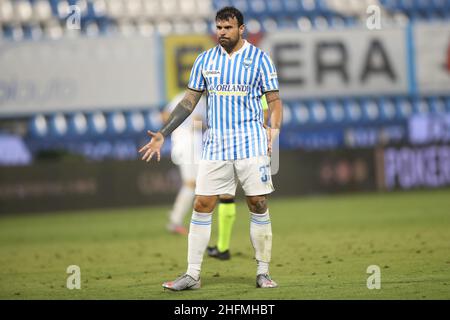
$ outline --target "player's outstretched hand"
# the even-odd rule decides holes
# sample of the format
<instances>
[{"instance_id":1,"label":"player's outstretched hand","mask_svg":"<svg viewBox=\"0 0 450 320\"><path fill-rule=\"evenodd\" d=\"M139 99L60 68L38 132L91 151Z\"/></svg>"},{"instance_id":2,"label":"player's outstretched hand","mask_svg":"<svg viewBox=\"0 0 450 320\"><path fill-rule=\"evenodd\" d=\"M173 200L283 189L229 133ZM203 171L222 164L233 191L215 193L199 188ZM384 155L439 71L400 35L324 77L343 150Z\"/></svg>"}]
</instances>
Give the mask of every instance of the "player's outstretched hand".
<instances>
[{"instance_id":1,"label":"player's outstretched hand","mask_svg":"<svg viewBox=\"0 0 450 320\"><path fill-rule=\"evenodd\" d=\"M145 152L142 157L142 160L149 162L155 154L156 153L158 163L160 160L160 151L162 146L164 142L164 138L162 134L159 132L155 133L149 130L148 129L147 133L151 138L150 142L148 143L139 150L139 154Z\"/></svg>"}]
</instances>

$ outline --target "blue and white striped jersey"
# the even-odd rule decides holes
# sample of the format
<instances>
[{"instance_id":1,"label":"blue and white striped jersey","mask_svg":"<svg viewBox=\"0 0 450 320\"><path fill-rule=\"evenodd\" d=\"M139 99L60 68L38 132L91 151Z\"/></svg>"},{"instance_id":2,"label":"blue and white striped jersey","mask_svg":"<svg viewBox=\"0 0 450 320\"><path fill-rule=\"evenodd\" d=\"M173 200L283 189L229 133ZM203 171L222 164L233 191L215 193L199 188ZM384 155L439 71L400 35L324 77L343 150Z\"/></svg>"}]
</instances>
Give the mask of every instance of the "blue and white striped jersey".
<instances>
[{"instance_id":1,"label":"blue and white striped jersey","mask_svg":"<svg viewBox=\"0 0 450 320\"><path fill-rule=\"evenodd\" d=\"M245 41L244 46L231 56L219 45L200 54L193 65L188 86L191 90L202 91L207 90L207 130L204 136L202 159L209 160L231 160L249 158L263 155L267 155L267 135L263 125L264 121L261 97L266 92L278 90L278 81L276 69L269 56L260 49Z\"/></svg>"}]
</instances>

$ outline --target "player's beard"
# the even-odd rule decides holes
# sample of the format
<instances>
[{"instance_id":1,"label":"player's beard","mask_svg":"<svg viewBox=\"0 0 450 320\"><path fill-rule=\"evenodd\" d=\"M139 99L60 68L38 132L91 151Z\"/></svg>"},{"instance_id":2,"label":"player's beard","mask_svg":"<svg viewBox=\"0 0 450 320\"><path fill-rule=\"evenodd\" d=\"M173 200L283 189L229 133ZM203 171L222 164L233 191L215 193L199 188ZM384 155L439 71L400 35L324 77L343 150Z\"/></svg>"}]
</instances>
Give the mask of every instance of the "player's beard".
<instances>
[{"instance_id":1,"label":"player's beard","mask_svg":"<svg viewBox=\"0 0 450 320\"><path fill-rule=\"evenodd\" d=\"M240 38L239 34L235 39L228 38L227 37L225 41L221 41L222 38L219 38L219 43L227 52L231 52L235 47L238 43L240 39Z\"/></svg>"}]
</instances>

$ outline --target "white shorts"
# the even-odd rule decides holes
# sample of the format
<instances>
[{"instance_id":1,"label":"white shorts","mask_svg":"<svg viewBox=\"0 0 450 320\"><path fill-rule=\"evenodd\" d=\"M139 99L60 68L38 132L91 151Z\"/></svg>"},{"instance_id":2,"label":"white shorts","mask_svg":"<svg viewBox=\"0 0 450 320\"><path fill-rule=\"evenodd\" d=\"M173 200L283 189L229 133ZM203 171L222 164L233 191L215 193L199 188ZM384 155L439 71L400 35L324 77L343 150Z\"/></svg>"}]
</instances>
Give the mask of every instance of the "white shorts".
<instances>
[{"instance_id":1,"label":"white shorts","mask_svg":"<svg viewBox=\"0 0 450 320\"><path fill-rule=\"evenodd\" d=\"M234 196L238 180L244 191L246 196L252 196L269 194L274 191L271 175L270 156L261 156L245 159L219 161L207 160L200 160L199 169L197 177L195 195L219 195L226 194Z\"/></svg>"}]
</instances>

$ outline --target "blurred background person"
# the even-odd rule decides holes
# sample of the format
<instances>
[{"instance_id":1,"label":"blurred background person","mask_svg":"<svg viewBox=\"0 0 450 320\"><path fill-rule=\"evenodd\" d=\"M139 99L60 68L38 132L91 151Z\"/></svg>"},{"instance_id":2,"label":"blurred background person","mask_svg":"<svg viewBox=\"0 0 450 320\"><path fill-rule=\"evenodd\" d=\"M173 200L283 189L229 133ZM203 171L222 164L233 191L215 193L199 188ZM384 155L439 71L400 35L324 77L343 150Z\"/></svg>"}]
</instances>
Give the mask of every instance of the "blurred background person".
<instances>
[{"instance_id":1,"label":"blurred background person","mask_svg":"<svg viewBox=\"0 0 450 320\"><path fill-rule=\"evenodd\" d=\"M187 236L188 232L184 224L184 219L187 213L191 211L195 194L195 183L198 170L198 161L201 155L194 152L201 153L201 131L205 120L206 99L203 95L193 113L171 134L171 153L172 161L178 166L181 175L182 183L181 187L177 195L172 209L169 214L169 222L166 227L170 232ZM184 96L184 91L174 97L164 110L162 116L164 123L166 122L170 114ZM198 125L194 125L197 121ZM197 128L200 132L196 132Z\"/></svg>"}]
</instances>

